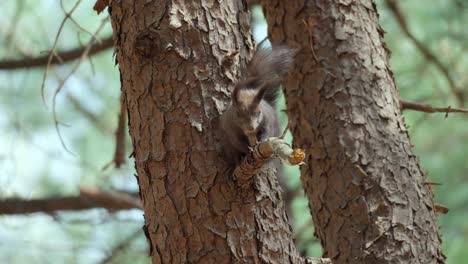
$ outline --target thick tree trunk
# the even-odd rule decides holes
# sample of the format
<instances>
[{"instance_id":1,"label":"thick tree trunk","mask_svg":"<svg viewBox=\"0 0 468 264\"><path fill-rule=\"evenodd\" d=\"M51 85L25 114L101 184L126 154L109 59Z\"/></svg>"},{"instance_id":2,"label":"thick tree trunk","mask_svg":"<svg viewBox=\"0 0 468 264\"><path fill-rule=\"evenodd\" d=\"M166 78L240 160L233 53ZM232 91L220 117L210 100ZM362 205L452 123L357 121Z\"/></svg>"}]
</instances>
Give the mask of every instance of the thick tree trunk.
<instances>
[{"instance_id":1,"label":"thick tree trunk","mask_svg":"<svg viewBox=\"0 0 468 264\"><path fill-rule=\"evenodd\" d=\"M226 170L226 163L220 158L218 118L228 101L229 90L239 73L239 65L244 65L254 49L250 31L249 15L243 1L117 1L113 0L110 7L117 57L121 72L122 90L128 109L130 134L133 141L136 166L145 215L145 227L154 263L298 263L303 262L295 249L276 178L271 171L261 173L251 181L241 187Z\"/></svg>"},{"instance_id":2,"label":"thick tree trunk","mask_svg":"<svg viewBox=\"0 0 468 264\"><path fill-rule=\"evenodd\" d=\"M297 67L287 82L286 91L288 110L296 146L307 149L308 155L301 177L313 216L316 232L322 243L325 256L331 257L335 263L444 263L436 216L433 206L433 196L424 174L412 151L405 123L399 109L399 98L389 65L389 57L383 41L383 32L378 24L378 17L375 5L372 0L322 0L314 1L292 0L267 0L263 1L273 43L284 42L298 48Z\"/></svg>"}]
</instances>

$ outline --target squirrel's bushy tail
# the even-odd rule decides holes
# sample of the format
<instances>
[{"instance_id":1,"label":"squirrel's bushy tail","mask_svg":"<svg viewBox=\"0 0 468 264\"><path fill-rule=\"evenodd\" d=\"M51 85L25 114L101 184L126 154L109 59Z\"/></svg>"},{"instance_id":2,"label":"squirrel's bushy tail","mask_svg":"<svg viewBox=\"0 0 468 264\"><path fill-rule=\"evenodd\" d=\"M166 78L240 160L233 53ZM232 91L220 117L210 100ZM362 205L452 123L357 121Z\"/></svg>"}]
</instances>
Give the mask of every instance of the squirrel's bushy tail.
<instances>
[{"instance_id":1,"label":"squirrel's bushy tail","mask_svg":"<svg viewBox=\"0 0 468 264\"><path fill-rule=\"evenodd\" d=\"M262 98L272 105L274 104L278 96L281 82L290 70L293 64L296 51L285 46L274 46L271 48L263 47L259 47L251 61L247 69L246 78L251 78L256 79L260 82L270 83L269 87Z\"/></svg>"}]
</instances>

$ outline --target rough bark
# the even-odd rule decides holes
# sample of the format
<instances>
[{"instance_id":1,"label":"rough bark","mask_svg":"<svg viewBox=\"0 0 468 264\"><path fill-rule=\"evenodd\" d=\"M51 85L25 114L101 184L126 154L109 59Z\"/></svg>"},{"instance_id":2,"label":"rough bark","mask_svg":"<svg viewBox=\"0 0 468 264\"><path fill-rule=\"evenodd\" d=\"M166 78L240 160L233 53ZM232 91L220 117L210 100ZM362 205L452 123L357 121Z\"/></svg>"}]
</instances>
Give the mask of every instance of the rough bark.
<instances>
[{"instance_id":1,"label":"rough bark","mask_svg":"<svg viewBox=\"0 0 468 264\"><path fill-rule=\"evenodd\" d=\"M383 41L383 32L378 23L378 16L374 2L370 0L322 0L314 1L292 0L263 1L273 43L286 43L299 49L296 68L289 78L285 87L288 109L296 147L305 148L308 153L301 177L313 216L317 237L321 240L325 256L331 257L334 263L444 263L432 192L425 183L427 179L414 154L400 109L397 90L389 64L389 56Z\"/></svg>"},{"instance_id":2,"label":"rough bark","mask_svg":"<svg viewBox=\"0 0 468 264\"><path fill-rule=\"evenodd\" d=\"M153 263L299 263L305 261L299 257L294 246L277 181L272 171L262 172L242 188L235 182L220 155L218 123L219 114L223 111L229 99L229 90L239 73L239 65L244 65L253 52L253 43L250 33L249 16L244 1L119 1L113 0L110 6L117 58L120 68L123 92L128 110L129 127L134 147L135 163L145 215L145 229L150 245Z\"/></svg>"}]
</instances>

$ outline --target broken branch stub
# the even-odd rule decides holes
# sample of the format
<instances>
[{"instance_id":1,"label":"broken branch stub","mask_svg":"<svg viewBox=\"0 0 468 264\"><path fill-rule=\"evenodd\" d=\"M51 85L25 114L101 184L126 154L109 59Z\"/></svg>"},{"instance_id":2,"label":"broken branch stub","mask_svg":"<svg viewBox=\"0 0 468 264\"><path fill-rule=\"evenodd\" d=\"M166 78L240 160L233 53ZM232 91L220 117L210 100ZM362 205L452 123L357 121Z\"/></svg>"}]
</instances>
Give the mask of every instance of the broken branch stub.
<instances>
[{"instance_id":1,"label":"broken branch stub","mask_svg":"<svg viewBox=\"0 0 468 264\"><path fill-rule=\"evenodd\" d=\"M305 152L301 149L293 149L284 139L276 137L271 137L259 143L254 147L252 149L236 167L233 174L236 179L240 182L246 182L259 172L259 171L265 163L275 157L280 159L283 163L291 166L304 164Z\"/></svg>"}]
</instances>

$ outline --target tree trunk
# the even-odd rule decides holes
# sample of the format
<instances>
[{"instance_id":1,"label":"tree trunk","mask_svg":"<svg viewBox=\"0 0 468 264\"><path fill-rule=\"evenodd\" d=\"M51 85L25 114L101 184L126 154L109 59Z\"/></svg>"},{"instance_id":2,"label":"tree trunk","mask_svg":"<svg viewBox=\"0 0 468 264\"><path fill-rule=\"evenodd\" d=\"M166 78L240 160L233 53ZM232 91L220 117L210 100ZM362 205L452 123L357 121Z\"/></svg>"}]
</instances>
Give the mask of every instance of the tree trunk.
<instances>
[{"instance_id":1,"label":"tree trunk","mask_svg":"<svg viewBox=\"0 0 468 264\"><path fill-rule=\"evenodd\" d=\"M128 109L130 134L133 142L135 162L145 215L145 230L150 246L153 263L302 263L293 244L292 233L287 220L276 177L271 171L262 172L242 187L234 180L220 154L218 118L229 99L229 91L239 73L239 65L245 65L254 48L250 32L249 15L244 1L156 1L137 0L133 1L112 1L110 7L117 61L120 67L122 87Z\"/></svg>"},{"instance_id":2,"label":"tree trunk","mask_svg":"<svg viewBox=\"0 0 468 264\"><path fill-rule=\"evenodd\" d=\"M286 43L299 49L295 72L289 76L285 89L289 114L296 146L305 148L308 154L301 178L313 216L317 237L321 240L325 256L331 257L334 263L444 263L432 193L425 176L412 150L405 124L400 112L399 97L389 64L389 54L383 42L383 32L378 23L378 15L373 0L319 0L315 1L291 0L265 0L263 1L273 43Z\"/></svg>"}]
</instances>

